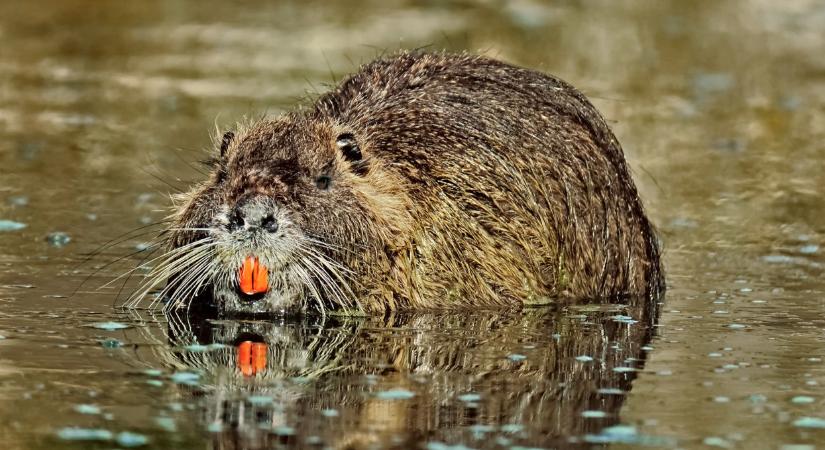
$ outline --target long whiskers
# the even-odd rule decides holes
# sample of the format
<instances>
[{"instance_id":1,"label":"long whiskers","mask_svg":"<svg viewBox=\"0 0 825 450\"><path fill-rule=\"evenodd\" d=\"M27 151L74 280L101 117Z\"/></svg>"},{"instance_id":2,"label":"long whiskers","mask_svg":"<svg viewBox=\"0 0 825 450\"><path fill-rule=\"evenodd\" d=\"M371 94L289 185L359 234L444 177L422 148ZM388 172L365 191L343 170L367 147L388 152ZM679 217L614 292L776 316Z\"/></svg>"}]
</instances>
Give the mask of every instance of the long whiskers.
<instances>
[{"instance_id":1,"label":"long whiskers","mask_svg":"<svg viewBox=\"0 0 825 450\"><path fill-rule=\"evenodd\" d=\"M124 306L128 308L136 308L152 289L166 282L166 285L152 300L149 305L149 309L154 308L168 294L174 295L175 300L172 304L178 306L189 298L176 297L180 294L186 294L197 293L197 289L209 274L208 267L214 263L214 255L217 244L211 237L206 237L168 251L150 260L148 264L159 261L157 265L151 269L142 285L127 301Z\"/></svg>"},{"instance_id":2,"label":"long whiskers","mask_svg":"<svg viewBox=\"0 0 825 450\"><path fill-rule=\"evenodd\" d=\"M299 245L297 251L302 281L312 291L312 295L316 298L319 307L324 313L325 309L324 300L328 300L340 307L350 307L354 304L361 307L351 287L353 272L342 264L329 257L325 253L315 248L329 249L335 246L312 238L306 238L306 243L315 245ZM322 290L325 296L319 296L318 287ZM308 275L310 279L307 283L304 275Z\"/></svg>"},{"instance_id":3,"label":"long whiskers","mask_svg":"<svg viewBox=\"0 0 825 450\"><path fill-rule=\"evenodd\" d=\"M151 294L147 309L152 310L162 305L162 311L167 312L184 308L188 310L194 300L205 286L228 287L237 283L236 271L225 269L225 258L218 258L218 251L221 244L213 236L208 236L169 250L122 274L104 286L109 286L141 269L148 270L138 289L127 300L123 306L131 309L140 308ZM314 237L304 236L297 239L290 262L277 273L270 274L270 289L286 292L299 288L308 301L313 301L321 314L325 316L329 307L363 309L353 289L355 272L333 256L350 250ZM205 228L180 227L169 229L173 231L207 231Z\"/></svg>"}]
</instances>

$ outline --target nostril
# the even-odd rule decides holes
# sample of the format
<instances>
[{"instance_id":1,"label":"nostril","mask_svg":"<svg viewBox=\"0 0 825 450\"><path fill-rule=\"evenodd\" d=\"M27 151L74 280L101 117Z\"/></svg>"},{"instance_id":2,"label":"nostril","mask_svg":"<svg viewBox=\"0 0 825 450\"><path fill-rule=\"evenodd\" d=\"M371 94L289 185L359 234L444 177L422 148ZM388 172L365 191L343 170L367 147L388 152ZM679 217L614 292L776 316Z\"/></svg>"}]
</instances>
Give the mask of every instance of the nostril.
<instances>
[{"instance_id":1,"label":"nostril","mask_svg":"<svg viewBox=\"0 0 825 450\"><path fill-rule=\"evenodd\" d=\"M278 229L278 223L274 217L274 216L270 214L264 217L261 222L261 227L269 232L276 232Z\"/></svg>"},{"instance_id":2,"label":"nostril","mask_svg":"<svg viewBox=\"0 0 825 450\"><path fill-rule=\"evenodd\" d=\"M227 227L230 231L234 231L239 229L244 226L244 219L236 209L229 217Z\"/></svg>"}]
</instances>

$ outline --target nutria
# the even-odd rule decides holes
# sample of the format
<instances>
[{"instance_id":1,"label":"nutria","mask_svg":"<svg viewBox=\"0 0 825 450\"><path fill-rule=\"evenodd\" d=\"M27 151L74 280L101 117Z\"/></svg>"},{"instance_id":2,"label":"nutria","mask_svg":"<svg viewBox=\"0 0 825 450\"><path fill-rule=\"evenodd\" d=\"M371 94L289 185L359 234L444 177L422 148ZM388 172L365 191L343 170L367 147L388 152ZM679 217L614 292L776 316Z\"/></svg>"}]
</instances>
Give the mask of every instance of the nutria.
<instances>
[{"instance_id":1,"label":"nutria","mask_svg":"<svg viewBox=\"0 0 825 450\"><path fill-rule=\"evenodd\" d=\"M663 285L657 240L643 209L620 146L604 120L583 94L557 78L483 57L463 54L405 52L368 63L308 108L243 126L222 136L209 179L178 199L167 238L168 252L159 258L142 293L170 279L158 297L170 299L168 307L188 305L206 294L219 309L230 312L282 313L337 309L366 312L418 308L518 306L563 300L657 293Z\"/></svg>"}]
</instances>

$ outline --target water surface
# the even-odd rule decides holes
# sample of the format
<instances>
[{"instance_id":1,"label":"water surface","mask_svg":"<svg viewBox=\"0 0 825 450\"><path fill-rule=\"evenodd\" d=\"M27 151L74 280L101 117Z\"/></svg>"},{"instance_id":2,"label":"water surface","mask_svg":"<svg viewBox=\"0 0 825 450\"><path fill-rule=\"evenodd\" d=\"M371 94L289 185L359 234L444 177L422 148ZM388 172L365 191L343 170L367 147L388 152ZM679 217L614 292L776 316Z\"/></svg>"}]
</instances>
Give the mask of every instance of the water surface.
<instances>
[{"instance_id":1,"label":"water surface","mask_svg":"<svg viewBox=\"0 0 825 450\"><path fill-rule=\"evenodd\" d=\"M0 4L0 323L0 436L5 448L313 448L555 448L596 446L678 448L825 448L825 282L825 154L825 33L825 6L816 1L586 1L540 2L380 1L245 3L194 1L111 3L74 0ZM212 146L209 135L247 117L278 113L305 102L363 62L385 51L423 46L475 51L558 75L582 89L607 117L623 145L643 197L664 242L669 289L662 306L634 298L617 304L559 305L522 311L405 314L378 319L311 318L301 321L224 320L119 311L113 307L137 282L106 284L141 260L143 248L167 213L168 195L203 177L197 164Z\"/></svg>"}]
</instances>

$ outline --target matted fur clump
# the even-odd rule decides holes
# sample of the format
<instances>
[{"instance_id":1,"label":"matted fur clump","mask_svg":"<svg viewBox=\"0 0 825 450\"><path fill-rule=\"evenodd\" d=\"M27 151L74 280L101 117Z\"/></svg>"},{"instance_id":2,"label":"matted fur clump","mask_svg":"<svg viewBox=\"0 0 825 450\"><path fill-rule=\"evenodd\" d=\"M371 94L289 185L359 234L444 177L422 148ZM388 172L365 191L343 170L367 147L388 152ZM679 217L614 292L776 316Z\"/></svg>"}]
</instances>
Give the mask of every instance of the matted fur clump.
<instances>
[{"instance_id":1,"label":"matted fur clump","mask_svg":"<svg viewBox=\"0 0 825 450\"><path fill-rule=\"evenodd\" d=\"M144 293L165 282L170 308L209 300L224 311L277 313L337 309L383 311L404 308L485 307L546 303L561 298L579 299L659 292L663 285L657 243L618 143L601 116L579 91L554 77L482 57L463 54L402 53L366 64L332 91L320 97L311 108L260 121L224 135L210 178L179 199L168 235L168 250L148 279Z\"/></svg>"}]
</instances>

